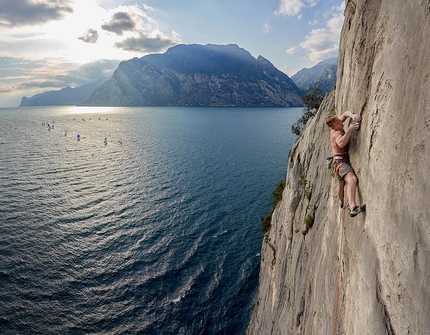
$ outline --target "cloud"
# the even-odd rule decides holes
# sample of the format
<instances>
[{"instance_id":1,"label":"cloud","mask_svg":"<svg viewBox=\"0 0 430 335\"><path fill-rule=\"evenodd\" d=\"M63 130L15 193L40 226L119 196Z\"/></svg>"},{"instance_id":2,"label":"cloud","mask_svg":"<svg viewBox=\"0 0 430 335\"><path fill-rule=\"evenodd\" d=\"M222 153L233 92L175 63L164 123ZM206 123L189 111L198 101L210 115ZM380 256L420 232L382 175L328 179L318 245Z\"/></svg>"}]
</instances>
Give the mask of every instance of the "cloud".
<instances>
[{"instance_id":1,"label":"cloud","mask_svg":"<svg viewBox=\"0 0 430 335\"><path fill-rule=\"evenodd\" d=\"M344 2L339 7L332 7L332 12L326 13L327 17L330 17L326 23L324 28L314 29L306 36L304 41L297 46L292 47L286 50L286 54L295 54L301 49L306 51L309 59L312 61L321 61L328 58L335 57L339 54L338 53L340 34L344 19L343 13L344 9Z\"/></svg>"},{"instance_id":2,"label":"cloud","mask_svg":"<svg viewBox=\"0 0 430 335\"><path fill-rule=\"evenodd\" d=\"M300 44L301 47L309 52L309 59L313 61L321 61L328 58L337 56L338 52L340 35L344 19L343 13L344 9L344 2L338 7L333 7L334 12L331 14L331 18L326 22L326 28L316 29L313 30L306 36L305 41Z\"/></svg>"},{"instance_id":3,"label":"cloud","mask_svg":"<svg viewBox=\"0 0 430 335\"><path fill-rule=\"evenodd\" d=\"M57 81L49 81L46 80L42 81L35 81L25 82L21 84L21 89L36 88L50 88L48 89L57 88L61 88L65 87L63 82Z\"/></svg>"},{"instance_id":4,"label":"cloud","mask_svg":"<svg viewBox=\"0 0 430 335\"><path fill-rule=\"evenodd\" d=\"M119 36L125 36L122 40L116 40L113 45L116 49L131 52L147 53L164 51L168 47L178 44L180 42L178 34L173 32L171 36L164 33L160 32L157 21L150 17L147 13L153 11L152 7L146 6L132 5L134 6L121 6L117 8L115 13L111 17L110 21L100 27L105 31L112 32Z\"/></svg>"},{"instance_id":5,"label":"cloud","mask_svg":"<svg viewBox=\"0 0 430 335\"><path fill-rule=\"evenodd\" d=\"M0 57L0 73L2 80L0 83L0 89L3 93L21 90L25 90L27 95L31 95L40 92L40 89L51 90L68 86L75 87L85 84L94 82L101 78L106 78L112 75L114 71L118 66L121 60L112 60L104 59L84 64L79 64L64 62L60 63L52 62L48 60L36 62L29 62L20 58Z\"/></svg>"},{"instance_id":6,"label":"cloud","mask_svg":"<svg viewBox=\"0 0 430 335\"><path fill-rule=\"evenodd\" d=\"M152 15L153 9L144 5L120 6L111 10L107 10L97 5L96 1L82 0L13 0L19 6L8 0L0 0L0 79L0 99L1 105L18 105L22 95L30 96L41 92L70 86L74 87L93 82L101 78L111 76L121 61L148 53L164 51L169 47L180 43L179 35L174 32L168 33L161 31L159 23ZM14 13L10 18L7 13ZM112 60L104 59L111 56ZM73 2L73 11L70 7ZM67 15L70 11L74 14Z\"/></svg>"},{"instance_id":7,"label":"cloud","mask_svg":"<svg viewBox=\"0 0 430 335\"><path fill-rule=\"evenodd\" d=\"M266 21L264 25L263 24L263 29L264 33L269 33L271 28L268 22Z\"/></svg>"},{"instance_id":8,"label":"cloud","mask_svg":"<svg viewBox=\"0 0 430 335\"><path fill-rule=\"evenodd\" d=\"M121 60L104 59L84 64L59 64L53 65L49 64L45 64L44 68L39 70L47 73L34 82L30 82L25 86L30 87L31 84L33 87L60 87L62 88L67 86L76 87L85 84L94 82L101 78L105 78L110 77L118 66ZM63 67L63 71L59 70ZM53 86L49 86L50 83ZM40 86L45 85L47 86Z\"/></svg>"},{"instance_id":9,"label":"cloud","mask_svg":"<svg viewBox=\"0 0 430 335\"><path fill-rule=\"evenodd\" d=\"M122 36L125 31L131 31L135 30L135 26L136 26L135 22L131 15L125 12L116 12L112 17L112 19L106 24L104 24L100 27L104 30L115 33L117 35L118 35Z\"/></svg>"},{"instance_id":10,"label":"cloud","mask_svg":"<svg viewBox=\"0 0 430 335\"><path fill-rule=\"evenodd\" d=\"M285 53L288 54L294 54L298 51L298 47L296 46L294 47L292 47L286 50Z\"/></svg>"},{"instance_id":11,"label":"cloud","mask_svg":"<svg viewBox=\"0 0 430 335\"><path fill-rule=\"evenodd\" d=\"M319 61L335 56L337 53L339 45L339 35L334 34L330 29L314 29L306 36L306 40L300 44L301 47L309 52L309 59L313 61Z\"/></svg>"},{"instance_id":12,"label":"cloud","mask_svg":"<svg viewBox=\"0 0 430 335\"><path fill-rule=\"evenodd\" d=\"M70 0L55 0L40 2L35 2L31 0L0 0L0 26L15 27L36 25L40 25L50 21L61 20L66 14L73 13L73 9L71 5L72 1Z\"/></svg>"},{"instance_id":13,"label":"cloud","mask_svg":"<svg viewBox=\"0 0 430 335\"><path fill-rule=\"evenodd\" d=\"M124 40L125 41L115 43L115 47L121 49L128 51L147 52L158 52L164 50L168 47L178 44L180 42L176 39L159 33L154 36L149 35L142 33L137 37L131 37Z\"/></svg>"},{"instance_id":14,"label":"cloud","mask_svg":"<svg viewBox=\"0 0 430 335\"><path fill-rule=\"evenodd\" d=\"M320 0L281 0L279 5L279 9L274 13L277 15L285 15L292 16L299 15L303 8L307 7L311 7L315 6L318 2Z\"/></svg>"},{"instance_id":15,"label":"cloud","mask_svg":"<svg viewBox=\"0 0 430 335\"><path fill-rule=\"evenodd\" d=\"M70 71L65 75L57 76L57 79L59 79L66 83L70 83L71 82L77 85L81 85L86 83L90 83L102 78L111 76L117 67L121 60L103 59L81 65L74 69Z\"/></svg>"},{"instance_id":16,"label":"cloud","mask_svg":"<svg viewBox=\"0 0 430 335\"><path fill-rule=\"evenodd\" d=\"M92 29L88 29L88 31L82 36L77 38L80 40L81 40L86 43L96 43L99 37L97 30Z\"/></svg>"},{"instance_id":17,"label":"cloud","mask_svg":"<svg viewBox=\"0 0 430 335\"><path fill-rule=\"evenodd\" d=\"M160 32L158 22L147 14L153 10L153 8L145 5L141 6L137 5L131 6L120 6L112 16L109 22L102 25L103 30L115 33L118 36L125 36L120 40L117 39L113 44L116 49L131 52L147 53L164 51L168 47L178 44L180 41L178 35L174 32L170 35Z\"/></svg>"}]
</instances>

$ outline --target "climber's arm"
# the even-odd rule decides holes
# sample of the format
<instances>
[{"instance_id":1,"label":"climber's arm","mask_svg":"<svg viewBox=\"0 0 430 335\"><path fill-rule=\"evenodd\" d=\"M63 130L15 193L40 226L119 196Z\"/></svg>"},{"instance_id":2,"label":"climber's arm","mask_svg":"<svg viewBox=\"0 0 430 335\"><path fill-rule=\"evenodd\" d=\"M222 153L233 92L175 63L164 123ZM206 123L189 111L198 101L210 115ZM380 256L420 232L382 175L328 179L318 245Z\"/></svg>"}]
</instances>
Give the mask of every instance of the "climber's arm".
<instances>
[{"instance_id":1,"label":"climber's arm","mask_svg":"<svg viewBox=\"0 0 430 335\"><path fill-rule=\"evenodd\" d=\"M358 130L360 123L358 122L353 122L349 127L347 131L344 133L341 131L336 131L333 135L333 139L337 146L341 148L343 148L347 145L351 135L353 131Z\"/></svg>"},{"instance_id":2,"label":"climber's arm","mask_svg":"<svg viewBox=\"0 0 430 335\"><path fill-rule=\"evenodd\" d=\"M345 111L339 118L341 122L344 122L348 117L350 118L354 121L361 121L361 116L357 114L354 114L349 111Z\"/></svg>"}]
</instances>

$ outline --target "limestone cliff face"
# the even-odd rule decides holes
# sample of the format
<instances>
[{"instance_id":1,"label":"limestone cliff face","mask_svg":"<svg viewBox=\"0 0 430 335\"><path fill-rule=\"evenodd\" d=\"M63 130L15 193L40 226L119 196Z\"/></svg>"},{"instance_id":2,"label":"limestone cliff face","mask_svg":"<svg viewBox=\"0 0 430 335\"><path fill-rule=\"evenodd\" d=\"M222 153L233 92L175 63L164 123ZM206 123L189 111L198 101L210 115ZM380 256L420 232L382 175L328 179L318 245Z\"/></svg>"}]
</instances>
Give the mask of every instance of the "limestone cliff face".
<instances>
[{"instance_id":1,"label":"limestone cliff face","mask_svg":"<svg viewBox=\"0 0 430 335\"><path fill-rule=\"evenodd\" d=\"M259 289L247 334L429 334L430 324L430 245L429 176L430 154L429 150L430 124L430 1L376 0L347 0L340 49L336 92L327 97L316 116L311 120L291 151L283 200L273 215L272 227L263 244ZM340 115L345 109L362 115L362 127L353 136L349 149L352 164L359 178L358 202L367 203L367 212L354 218L345 215L344 226L336 192L336 182L325 167L325 157L330 156L329 135L323 120L334 110ZM313 218L313 226L307 231L304 224L306 216Z\"/></svg>"}]
</instances>

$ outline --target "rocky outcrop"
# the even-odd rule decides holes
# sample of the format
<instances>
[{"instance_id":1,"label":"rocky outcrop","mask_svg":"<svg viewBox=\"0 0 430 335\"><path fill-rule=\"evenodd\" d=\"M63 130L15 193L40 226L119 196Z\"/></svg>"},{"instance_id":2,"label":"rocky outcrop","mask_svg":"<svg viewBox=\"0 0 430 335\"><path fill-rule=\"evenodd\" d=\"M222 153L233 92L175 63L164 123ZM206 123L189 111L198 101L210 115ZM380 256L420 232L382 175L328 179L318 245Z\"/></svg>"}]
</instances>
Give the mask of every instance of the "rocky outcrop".
<instances>
[{"instance_id":1,"label":"rocky outcrop","mask_svg":"<svg viewBox=\"0 0 430 335\"><path fill-rule=\"evenodd\" d=\"M293 107L302 106L301 91L288 76L277 69L266 59L260 56L256 59L247 51L235 45L179 45L169 49L166 53L148 55L141 58L137 58L121 63L110 80L97 90L82 105L124 106L282 106Z\"/></svg>"},{"instance_id":2,"label":"rocky outcrop","mask_svg":"<svg viewBox=\"0 0 430 335\"><path fill-rule=\"evenodd\" d=\"M336 92L327 97L316 116L311 120L291 150L285 188L282 202L274 212L271 229L263 241L259 289L247 334L427 334L430 327L430 269L428 262L430 255L430 215L428 202L430 186L427 178L430 164L429 142L430 132L430 63L427 58L430 51L430 7L428 1L376 0L347 0L340 49ZM336 192L336 182L325 167L325 158L331 155L324 118L334 111L339 115L347 109L362 115L361 129L353 135L349 150L352 162L359 179L358 200L367 204L367 212L353 218L340 210Z\"/></svg>"}]
</instances>

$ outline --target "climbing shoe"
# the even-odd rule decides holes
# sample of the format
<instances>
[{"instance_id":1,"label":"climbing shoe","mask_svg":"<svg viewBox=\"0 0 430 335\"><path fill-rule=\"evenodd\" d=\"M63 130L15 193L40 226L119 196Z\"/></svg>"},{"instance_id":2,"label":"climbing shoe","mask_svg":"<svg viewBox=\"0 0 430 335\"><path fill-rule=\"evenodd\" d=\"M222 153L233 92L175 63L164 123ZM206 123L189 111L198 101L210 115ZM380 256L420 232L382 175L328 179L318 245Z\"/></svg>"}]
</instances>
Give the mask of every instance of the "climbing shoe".
<instances>
[{"instance_id":1,"label":"climbing shoe","mask_svg":"<svg viewBox=\"0 0 430 335\"><path fill-rule=\"evenodd\" d=\"M344 205L344 204L341 203L340 207L342 211L343 210L344 210L348 208L349 204Z\"/></svg>"},{"instance_id":2,"label":"climbing shoe","mask_svg":"<svg viewBox=\"0 0 430 335\"><path fill-rule=\"evenodd\" d=\"M355 206L350 212L350 217L354 217L356 216L361 212L365 211L366 205L361 205L363 206Z\"/></svg>"}]
</instances>

